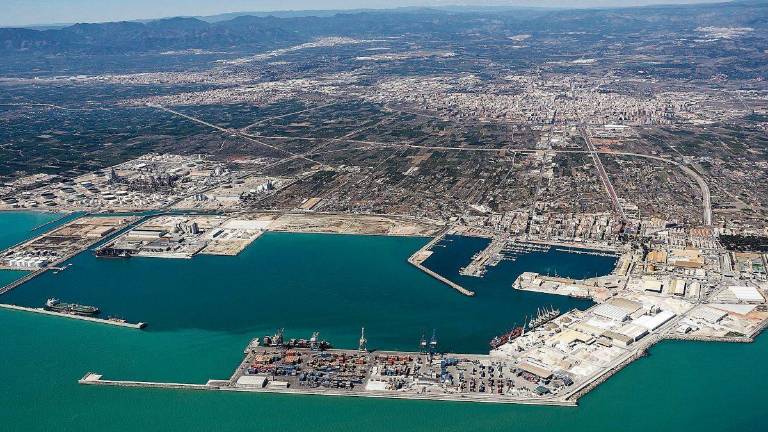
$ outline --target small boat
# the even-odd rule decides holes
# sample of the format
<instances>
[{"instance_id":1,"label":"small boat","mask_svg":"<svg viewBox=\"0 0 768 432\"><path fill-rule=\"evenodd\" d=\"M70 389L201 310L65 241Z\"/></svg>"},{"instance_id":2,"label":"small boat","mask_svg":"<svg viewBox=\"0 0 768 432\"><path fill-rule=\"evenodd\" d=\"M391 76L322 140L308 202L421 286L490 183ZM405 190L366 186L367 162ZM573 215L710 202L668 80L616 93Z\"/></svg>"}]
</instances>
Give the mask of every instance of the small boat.
<instances>
[{"instance_id":1,"label":"small boat","mask_svg":"<svg viewBox=\"0 0 768 432\"><path fill-rule=\"evenodd\" d=\"M537 316L528 323L528 328L533 329L538 327L551 321L556 318L560 315L560 310L556 308L549 308L547 309L541 309L537 310Z\"/></svg>"}]
</instances>

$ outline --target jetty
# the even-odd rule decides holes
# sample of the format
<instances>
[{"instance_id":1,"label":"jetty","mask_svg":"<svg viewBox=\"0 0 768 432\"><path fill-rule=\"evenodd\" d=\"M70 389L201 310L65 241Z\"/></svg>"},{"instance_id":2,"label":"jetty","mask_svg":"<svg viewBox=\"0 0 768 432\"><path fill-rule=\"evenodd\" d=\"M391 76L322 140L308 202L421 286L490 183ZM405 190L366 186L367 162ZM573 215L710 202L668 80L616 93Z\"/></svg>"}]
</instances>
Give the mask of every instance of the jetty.
<instances>
[{"instance_id":1,"label":"jetty","mask_svg":"<svg viewBox=\"0 0 768 432\"><path fill-rule=\"evenodd\" d=\"M27 274L20 278L15 280L4 286L0 287L0 296L10 291L36 277L48 270L47 268L43 268Z\"/></svg>"},{"instance_id":2,"label":"jetty","mask_svg":"<svg viewBox=\"0 0 768 432\"><path fill-rule=\"evenodd\" d=\"M412 255L408 258L408 262L417 268L441 282L449 286L464 295L469 296L474 296L475 292L467 289L458 284L427 268L422 264L432 253L431 248L443 239L450 228L446 227L426 244Z\"/></svg>"},{"instance_id":3,"label":"jetty","mask_svg":"<svg viewBox=\"0 0 768 432\"><path fill-rule=\"evenodd\" d=\"M143 329L148 325L142 322L136 323L131 323L120 321L87 316L76 315L52 311L41 308L34 308L8 304L0 304L0 308L11 310L21 311L53 316L97 323L133 329Z\"/></svg>"},{"instance_id":4,"label":"jetty","mask_svg":"<svg viewBox=\"0 0 768 432\"><path fill-rule=\"evenodd\" d=\"M73 216L73 213L66 213L55 219L38 225L29 230L31 232L38 231L49 226L55 225L64 220L68 218ZM86 212L80 216L85 216L91 213Z\"/></svg>"},{"instance_id":5,"label":"jetty","mask_svg":"<svg viewBox=\"0 0 768 432\"><path fill-rule=\"evenodd\" d=\"M493 239L484 250L480 251L472 257L472 261L466 266L460 269L460 274L465 276L480 277L484 276L487 266L495 266L501 259L501 253L506 245L506 241L502 239Z\"/></svg>"}]
</instances>

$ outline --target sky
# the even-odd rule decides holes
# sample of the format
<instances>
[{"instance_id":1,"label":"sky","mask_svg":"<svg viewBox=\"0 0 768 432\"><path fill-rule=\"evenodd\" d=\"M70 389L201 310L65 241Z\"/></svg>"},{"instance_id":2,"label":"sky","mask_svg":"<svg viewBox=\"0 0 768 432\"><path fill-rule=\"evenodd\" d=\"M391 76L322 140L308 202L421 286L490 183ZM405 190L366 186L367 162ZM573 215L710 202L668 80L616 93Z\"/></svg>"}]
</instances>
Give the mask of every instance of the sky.
<instances>
[{"instance_id":1,"label":"sky","mask_svg":"<svg viewBox=\"0 0 768 432\"><path fill-rule=\"evenodd\" d=\"M0 14L0 26L4 27L83 22L97 22L146 19L180 16L204 16L230 12L335 9L376 8L381 9L410 6L444 6L448 5L493 6L593 7L614 6L631 6L664 3L693 3L717 1L718 0L355 0L177 0L0 0L3 10Z\"/></svg>"}]
</instances>

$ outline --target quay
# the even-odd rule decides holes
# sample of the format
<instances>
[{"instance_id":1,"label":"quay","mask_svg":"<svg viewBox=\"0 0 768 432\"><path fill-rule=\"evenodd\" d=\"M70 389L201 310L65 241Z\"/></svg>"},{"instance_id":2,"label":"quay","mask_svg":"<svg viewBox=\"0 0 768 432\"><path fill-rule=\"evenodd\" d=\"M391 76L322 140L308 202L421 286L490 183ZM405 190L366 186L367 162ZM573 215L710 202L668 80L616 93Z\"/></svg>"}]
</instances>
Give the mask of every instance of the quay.
<instances>
[{"instance_id":1,"label":"quay","mask_svg":"<svg viewBox=\"0 0 768 432\"><path fill-rule=\"evenodd\" d=\"M21 311L49 315L78 320L110 325L120 327L135 329L144 329L148 324L142 322L136 323L131 323L99 318L93 317L62 313L48 310L41 308L33 308L7 304L0 304L0 308L11 310Z\"/></svg>"},{"instance_id":2,"label":"quay","mask_svg":"<svg viewBox=\"0 0 768 432\"><path fill-rule=\"evenodd\" d=\"M555 251L577 254L583 254L596 256L613 257L617 257L621 255L617 252L605 252L593 250L580 249L562 248L556 248Z\"/></svg>"},{"instance_id":3,"label":"quay","mask_svg":"<svg viewBox=\"0 0 768 432\"><path fill-rule=\"evenodd\" d=\"M177 383L137 381L109 380L103 379L103 375L93 372L88 372L82 378L78 380L78 384L83 385L116 387L151 388L206 391L219 391L249 393L268 393L302 395L354 397L417 400L446 401L474 402L489 403L552 406L576 407L578 403L568 400L537 400L515 399L497 399L492 396L470 398L459 394L453 395L405 394L393 394L381 392L348 391L320 390L304 389L300 390L292 389L262 389L244 388L231 386L227 380L210 380L205 384Z\"/></svg>"},{"instance_id":4,"label":"quay","mask_svg":"<svg viewBox=\"0 0 768 432\"><path fill-rule=\"evenodd\" d=\"M569 400L570 390L556 394L539 394L534 391L536 384L526 380L514 372L511 365L504 364L488 355L460 354L440 354L429 352L407 352L337 349L317 350L279 345L261 346L256 339L247 346L243 360L229 379L210 379L204 384L161 382L108 380L98 373L88 372L77 382L82 385L244 392L428 400L564 406L575 407L576 400ZM442 379L438 380L433 377L442 371Z\"/></svg>"}]
</instances>

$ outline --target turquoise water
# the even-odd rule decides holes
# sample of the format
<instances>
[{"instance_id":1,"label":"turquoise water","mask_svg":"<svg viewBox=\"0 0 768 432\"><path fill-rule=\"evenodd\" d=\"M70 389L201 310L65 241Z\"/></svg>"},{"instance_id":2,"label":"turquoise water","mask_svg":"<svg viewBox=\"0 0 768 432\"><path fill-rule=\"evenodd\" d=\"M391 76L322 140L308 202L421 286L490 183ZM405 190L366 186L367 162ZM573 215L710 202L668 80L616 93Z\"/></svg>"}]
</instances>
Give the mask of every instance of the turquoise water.
<instances>
[{"instance_id":1,"label":"turquoise water","mask_svg":"<svg viewBox=\"0 0 768 432\"><path fill-rule=\"evenodd\" d=\"M408 265L404 260L426 240L378 237L266 234L238 257L202 257L181 261L149 259L98 260L87 253L74 258L72 268L57 275L49 274L12 292L16 300L34 303L52 292L79 301L98 301L108 310L151 322L146 332L0 310L0 356L0 430L92 431L241 431L386 431L393 430L490 431L543 430L595 431L766 430L761 423L768 398L764 365L768 346L765 336L752 345L665 342L652 349L652 355L633 364L584 399L579 408L564 408L303 396L209 393L138 389L95 388L76 385L76 380L91 369L111 378L196 382L227 377L241 358L242 348L250 338L284 325L289 336L305 336L314 328L340 346L354 346L359 326L365 325L371 344L382 348L412 349L421 332L436 327L443 346L485 351L486 334L525 313L539 300L549 304L558 297L513 292L506 283L510 263L503 263L486 275L489 281L467 280L479 294L474 298L463 297ZM448 266L451 258L438 253L429 264L433 268ZM554 256L561 274L567 256Z\"/></svg>"},{"instance_id":2,"label":"turquoise water","mask_svg":"<svg viewBox=\"0 0 768 432\"><path fill-rule=\"evenodd\" d=\"M12 211L10 212L0 212L0 249L3 249L41 233L33 230L42 225L54 221L62 216L56 213L33 212L19 211L20 212Z\"/></svg>"},{"instance_id":3,"label":"turquoise water","mask_svg":"<svg viewBox=\"0 0 768 432\"><path fill-rule=\"evenodd\" d=\"M575 307L588 307L588 302L561 297L515 291L510 286L522 266L533 269L547 267L553 260L605 273L611 270L614 259L557 253L529 255L522 263L505 263L494 269L483 279L460 277L456 271L483 244L472 238L454 238L450 248L438 248L426 265L477 290L477 297L465 297L406 263L406 258L428 240L421 238L408 238L307 234L266 233L237 257L197 256L189 260L145 258L117 259L97 258L89 251L75 257L67 271L46 273L4 296L4 302L37 307L51 297L100 307L105 314L117 315L133 322L147 322L152 333L195 329L241 335L241 343L284 327L288 337L308 337L314 329L337 346L355 347L361 327L365 326L370 346L387 349L416 350L421 335L437 329L442 348L449 351L485 353L493 336L534 313L541 304L553 304L565 310Z\"/></svg>"}]
</instances>

